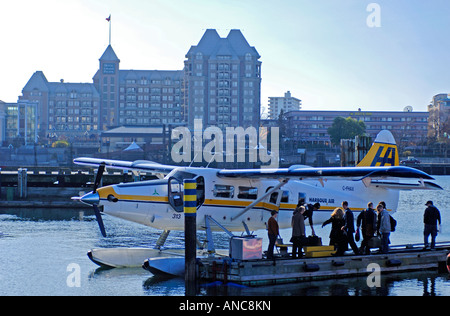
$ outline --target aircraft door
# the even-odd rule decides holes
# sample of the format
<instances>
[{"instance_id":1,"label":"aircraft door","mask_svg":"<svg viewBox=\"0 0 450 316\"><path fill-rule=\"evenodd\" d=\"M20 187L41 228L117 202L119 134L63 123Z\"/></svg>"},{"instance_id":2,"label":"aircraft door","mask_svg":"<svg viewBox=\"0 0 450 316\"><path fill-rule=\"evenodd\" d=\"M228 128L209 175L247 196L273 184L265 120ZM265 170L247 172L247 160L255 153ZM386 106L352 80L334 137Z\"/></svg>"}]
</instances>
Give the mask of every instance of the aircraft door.
<instances>
[{"instance_id":1,"label":"aircraft door","mask_svg":"<svg viewBox=\"0 0 450 316\"><path fill-rule=\"evenodd\" d=\"M204 203L205 199L205 182L203 177L201 176L200 176L196 178L197 186L197 207L201 206Z\"/></svg>"},{"instance_id":2,"label":"aircraft door","mask_svg":"<svg viewBox=\"0 0 450 316\"><path fill-rule=\"evenodd\" d=\"M180 213L184 211L184 188L183 181L179 180L175 177L171 177L168 182L168 195L169 203L175 211ZM197 207L203 204L205 199L205 182L203 177L200 176L196 178L197 184Z\"/></svg>"},{"instance_id":3,"label":"aircraft door","mask_svg":"<svg viewBox=\"0 0 450 316\"><path fill-rule=\"evenodd\" d=\"M276 191L270 194L267 199L267 202L273 205L278 209L280 205L280 203L282 196L282 191L280 190L276 190ZM273 189L273 187L268 187L270 188L267 188L266 192Z\"/></svg>"},{"instance_id":4,"label":"aircraft door","mask_svg":"<svg viewBox=\"0 0 450 316\"><path fill-rule=\"evenodd\" d=\"M184 189L183 182L173 177L171 177L168 182L168 195L169 203L176 212L183 212L183 193Z\"/></svg>"}]
</instances>

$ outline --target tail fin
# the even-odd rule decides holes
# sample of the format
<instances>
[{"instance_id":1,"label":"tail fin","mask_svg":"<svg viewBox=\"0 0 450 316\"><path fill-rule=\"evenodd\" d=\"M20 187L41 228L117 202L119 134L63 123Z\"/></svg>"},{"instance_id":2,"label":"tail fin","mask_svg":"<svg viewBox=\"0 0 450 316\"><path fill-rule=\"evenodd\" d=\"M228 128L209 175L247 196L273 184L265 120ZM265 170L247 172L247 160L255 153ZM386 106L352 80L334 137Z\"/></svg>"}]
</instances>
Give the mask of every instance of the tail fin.
<instances>
[{"instance_id":1,"label":"tail fin","mask_svg":"<svg viewBox=\"0 0 450 316\"><path fill-rule=\"evenodd\" d=\"M392 134L387 130L382 130L377 136L372 146L367 154L361 162L356 167L381 166L399 166L399 158L398 151L395 140Z\"/></svg>"}]
</instances>

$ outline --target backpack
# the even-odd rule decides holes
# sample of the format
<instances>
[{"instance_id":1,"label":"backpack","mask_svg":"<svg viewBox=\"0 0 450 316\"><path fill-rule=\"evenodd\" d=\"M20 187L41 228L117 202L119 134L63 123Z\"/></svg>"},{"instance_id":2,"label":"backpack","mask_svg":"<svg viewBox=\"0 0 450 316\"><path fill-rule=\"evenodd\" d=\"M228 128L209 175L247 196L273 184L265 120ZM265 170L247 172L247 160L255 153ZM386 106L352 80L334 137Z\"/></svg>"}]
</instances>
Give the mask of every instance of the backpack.
<instances>
[{"instance_id":1,"label":"backpack","mask_svg":"<svg viewBox=\"0 0 450 316\"><path fill-rule=\"evenodd\" d=\"M391 232L395 232L396 224L397 226L397 222L390 214L389 217L390 215L390 220Z\"/></svg>"}]
</instances>

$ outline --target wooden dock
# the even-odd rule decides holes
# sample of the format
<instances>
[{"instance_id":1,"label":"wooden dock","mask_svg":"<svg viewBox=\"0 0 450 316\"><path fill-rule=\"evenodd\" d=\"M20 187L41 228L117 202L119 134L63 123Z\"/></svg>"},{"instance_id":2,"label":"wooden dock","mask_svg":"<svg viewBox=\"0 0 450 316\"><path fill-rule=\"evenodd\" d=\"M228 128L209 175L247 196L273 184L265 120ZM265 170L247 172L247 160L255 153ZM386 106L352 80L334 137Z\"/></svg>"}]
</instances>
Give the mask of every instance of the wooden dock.
<instances>
[{"instance_id":1,"label":"wooden dock","mask_svg":"<svg viewBox=\"0 0 450 316\"><path fill-rule=\"evenodd\" d=\"M425 250L420 247L397 247L387 254L355 255L348 255L337 257L330 256L319 258L310 258L292 259L279 257L275 260L263 260L239 261L228 259L223 260L202 259L199 268L199 274L201 279L212 281L232 282L249 286L269 285L327 279L361 276L367 276L377 269L381 274L432 269L447 271L446 262L447 257L450 252L450 242L445 244L437 246L435 251Z\"/></svg>"}]
</instances>

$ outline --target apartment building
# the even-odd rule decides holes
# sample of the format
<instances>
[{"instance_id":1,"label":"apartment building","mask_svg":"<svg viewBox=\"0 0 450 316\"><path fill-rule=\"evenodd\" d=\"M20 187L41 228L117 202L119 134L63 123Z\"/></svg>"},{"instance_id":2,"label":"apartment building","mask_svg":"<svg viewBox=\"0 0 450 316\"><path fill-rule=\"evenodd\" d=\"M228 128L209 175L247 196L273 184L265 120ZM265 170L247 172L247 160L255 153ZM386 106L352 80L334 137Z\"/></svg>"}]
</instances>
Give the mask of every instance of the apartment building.
<instances>
[{"instance_id":1,"label":"apartment building","mask_svg":"<svg viewBox=\"0 0 450 316\"><path fill-rule=\"evenodd\" d=\"M327 130L333 124L333 120L337 117L352 118L364 122L366 126L366 133L374 139L381 130L386 129L391 131L398 144L402 144L405 146L424 143L427 139L428 125L428 112L414 112L408 107L403 111L364 111L360 110L354 111L292 111L285 114L288 121L286 134L293 139L302 142L330 144L330 139Z\"/></svg>"},{"instance_id":2,"label":"apartment building","mask_svg":"<svg viewBox=\"0 0 450 316\"><path fill-rule=\"evenodd\" d=\"M448 140L448 135L450 135L450 94L436 94L433 98L428 107L429 115L429 119L428 136L433 139L440 140L445 136Z\"/></svg>"},{"instance_id":3,"label":"apartment building","mask_svg":"<svg viewBox=\"0 0 450 316\"><path fill-rule=\"evenodd\" d=\"M290 111L297 111L301 109L301 100L291 96L291 91L287 91L284 95L284 97L269 97L268 111L269 113L269 119L278 119L281 112L286 113Z\"/></svg>"},{"instance_id":4,"label":"apartment building","mask_svg":"<svg viewBox=\"0 0 450 316\"><path fill-rule=\"evenodd\" d=\"M62 135L68 137L72 137L86 133L96 133L99 128L99 113L100 99L99 95L93 84L87 83L67 83L62 79L58 82L49 82L42 71L37 71L32 76L23 89L22 94L19 98L18 105L22 102L32 102L37 104L37 127L39 138L55 138Z\"/></svg>"},{"instance_id":5,"label":"apartment building","mask_svg":"<svg viewBox=\"0 0 450 316\"><path fill-rule=\"evenodd\" d=\"M6 114L5 110L6 106L6 103L0 100L0 146L2 146L2 144L6 139Z\"/></svg>"}]
</instances>

